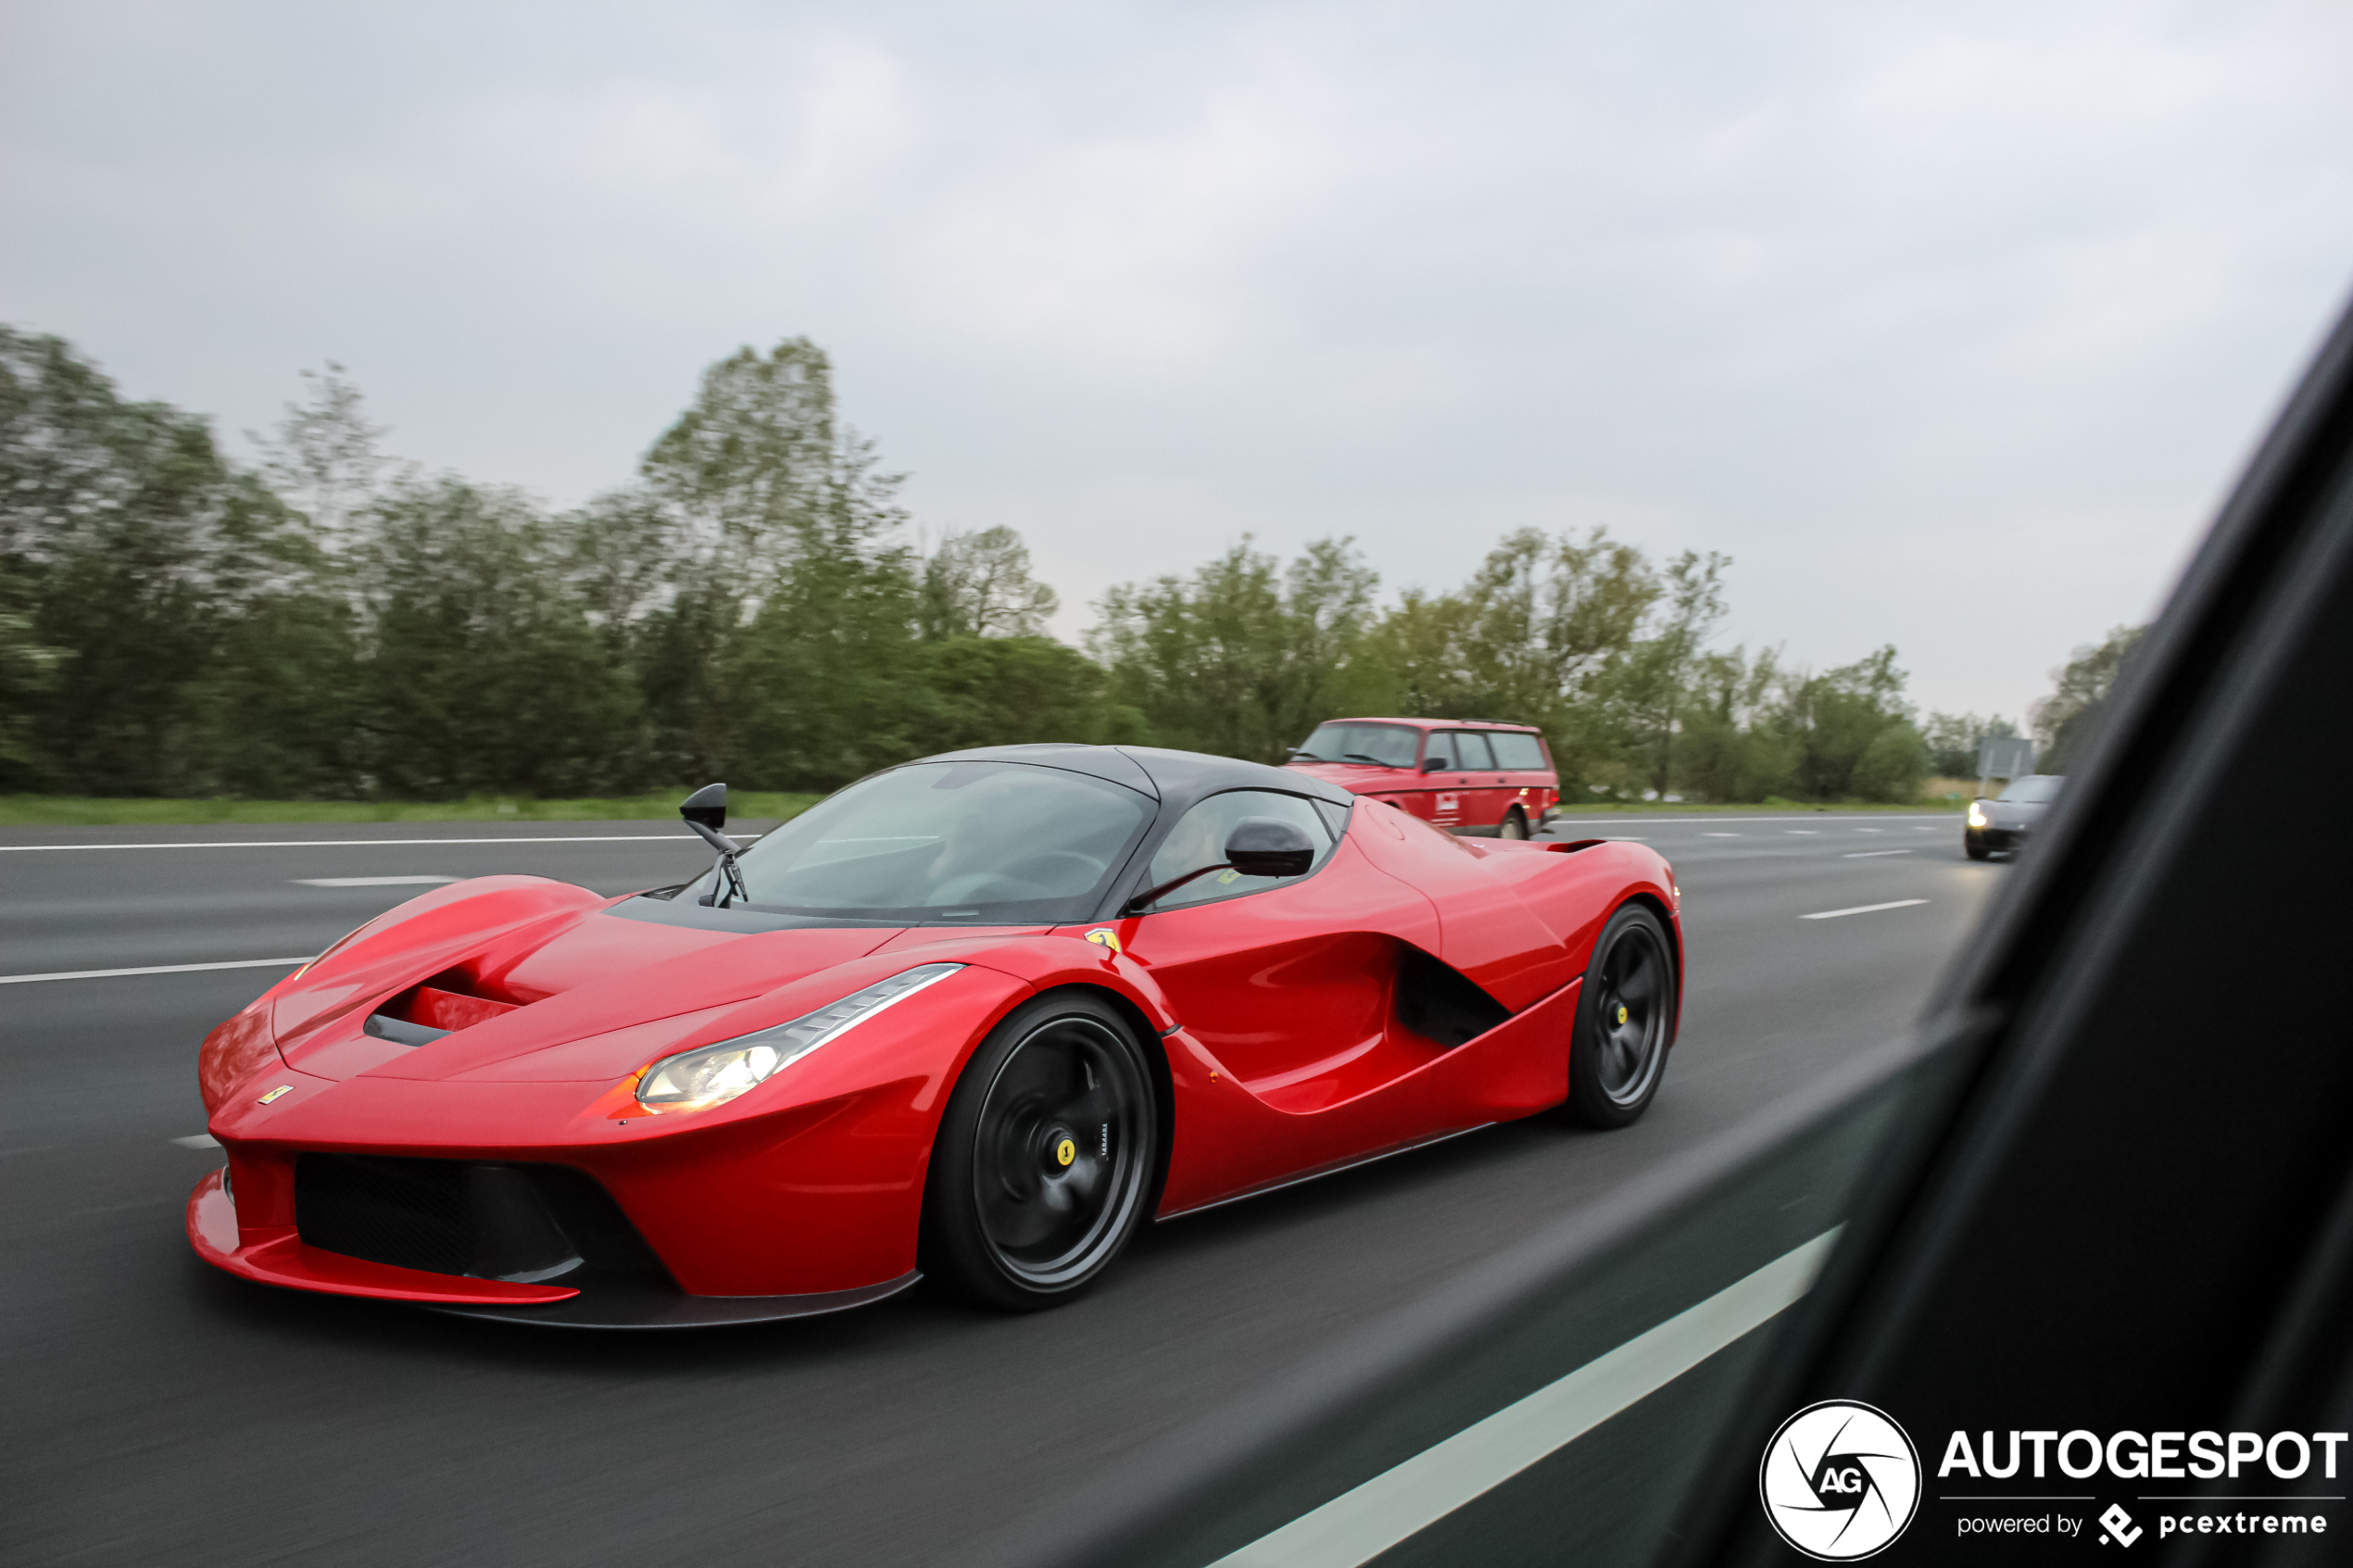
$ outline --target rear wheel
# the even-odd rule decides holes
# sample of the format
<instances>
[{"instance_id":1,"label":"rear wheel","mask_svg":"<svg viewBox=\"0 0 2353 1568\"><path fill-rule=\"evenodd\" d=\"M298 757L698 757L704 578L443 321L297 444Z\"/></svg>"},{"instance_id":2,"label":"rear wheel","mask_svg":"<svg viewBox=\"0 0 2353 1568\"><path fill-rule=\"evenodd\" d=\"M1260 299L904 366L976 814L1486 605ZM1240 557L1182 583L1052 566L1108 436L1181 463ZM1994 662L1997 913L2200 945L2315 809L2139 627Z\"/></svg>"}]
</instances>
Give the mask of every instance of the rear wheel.
<instances>
[{"instance_id":1,"label":"rear wheel","mask_svg":"<svg viewBox=\"0 0 2353 1568\"><path fill-rule=\"evenodd\" d=\"M926 1197L922 1264L926 1274L965 1298L1016 1311L1058 1305L1078 1294L1115 1259L1143 1222L1158 1130L1152 1075L1132 1031L1113 1009L1082 992L1050 994L1020 1008L991 1033L958 1079L937 1139Z\"/></svg>"},{"instance_id":2,"label":"rear wheel","mask_svg":"<svg viewBox=\"0 0 2353 1568\"><path fill-rule=\"evenodd\" d=\"M1670 941L1659 918L1641 904L1627 904L1613 915L1596 944L1579 997L1569 1062L1569 1094L1566 1109L1574 1119L1594 1127L1614 1128L1629 1125L1642 1115L1656 1093L1675 1031L1677 990Z\"/></svg>"},{"instance_id":3,"label":"rear wheel","mask_svg":"<svg viewBox=\"0 0 2353 1568\"><path fill-rule=\"evenodd\" d=\"M1508 810L1499 829L1500 836L1506 839L1524 840L1529 836L1529 830L1526 817L1518 807L1515 806Z\"/></svg>"}]
</instances>

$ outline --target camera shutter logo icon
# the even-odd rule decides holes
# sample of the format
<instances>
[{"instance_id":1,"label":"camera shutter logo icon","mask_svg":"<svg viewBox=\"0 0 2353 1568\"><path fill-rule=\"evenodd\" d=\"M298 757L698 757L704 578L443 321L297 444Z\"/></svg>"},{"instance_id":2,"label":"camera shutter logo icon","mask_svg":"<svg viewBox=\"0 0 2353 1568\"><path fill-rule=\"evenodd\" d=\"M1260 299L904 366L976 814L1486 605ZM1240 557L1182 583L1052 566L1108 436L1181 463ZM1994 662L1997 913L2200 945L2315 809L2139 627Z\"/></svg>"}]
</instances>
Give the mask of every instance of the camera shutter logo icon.
<instances>
[{"instance_id":1,"label":"camera shutter logo icon","mask_svg":"<svg viewBox=\"0 0 2353 1568\"><path fill-rule=\"evenodd\" d=\"M1785 1421L1768 1443L1759 1474L1760 1497L1768 1521L1787 1545L1818 1562L1851 1562L1872 1556L1897 1539L1912 1521L1920 1499L1921 1467L1916 1449L1899 1424L1877 1408L1855 1401L1828 1400L1805 1408Z\"/></svg>"}]
</instances>

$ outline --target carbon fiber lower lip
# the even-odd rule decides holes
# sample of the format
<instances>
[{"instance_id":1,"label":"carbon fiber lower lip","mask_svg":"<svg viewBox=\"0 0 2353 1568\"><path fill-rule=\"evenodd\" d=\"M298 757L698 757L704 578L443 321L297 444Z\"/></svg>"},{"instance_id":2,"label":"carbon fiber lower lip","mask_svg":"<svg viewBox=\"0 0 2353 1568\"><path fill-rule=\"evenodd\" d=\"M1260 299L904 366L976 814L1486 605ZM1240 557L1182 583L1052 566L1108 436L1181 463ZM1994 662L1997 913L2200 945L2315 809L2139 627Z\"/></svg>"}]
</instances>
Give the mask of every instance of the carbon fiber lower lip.
<instances>
[{"instance_id":1,"label":"carbon fiber lower lip","mask_svg":"<svg viewBox=\"0 0 2353 1568\"><path fill-rule=\"evenodd\" d=\"M463 1316L555 1327L596 1329L680 1329L772 1322L850 1310L878 1302L909 1288L922 1277L918 1270L875 1286L845 1291L767 1297L707 1297L687 1295L661 1281L625 1279L600 1281L573 1298L543 1307L482 1307L434 1304L430 1310Z\"/></svg>"}]
</instances>

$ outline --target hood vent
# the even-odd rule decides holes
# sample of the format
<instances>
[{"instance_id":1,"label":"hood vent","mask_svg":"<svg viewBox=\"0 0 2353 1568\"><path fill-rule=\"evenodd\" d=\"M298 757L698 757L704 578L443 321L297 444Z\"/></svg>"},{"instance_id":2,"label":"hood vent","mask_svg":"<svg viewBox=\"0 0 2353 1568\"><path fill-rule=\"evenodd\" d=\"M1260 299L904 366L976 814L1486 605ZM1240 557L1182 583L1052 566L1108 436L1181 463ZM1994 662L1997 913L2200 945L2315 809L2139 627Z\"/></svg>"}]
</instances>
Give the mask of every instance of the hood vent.
<instances>
[{"instance_id":1,"label":"hood vent","mask_svg":"<svg viewBox=\"0 0 2353 1568\"><path fill-rule=\"evenodd\" d=\"M418 1047L514 1010L518 1004L472 993L470 979L461 972L447 972L395 997L365 1021L365 1034L409 1047Z\"/></svg>"}]
</instances>

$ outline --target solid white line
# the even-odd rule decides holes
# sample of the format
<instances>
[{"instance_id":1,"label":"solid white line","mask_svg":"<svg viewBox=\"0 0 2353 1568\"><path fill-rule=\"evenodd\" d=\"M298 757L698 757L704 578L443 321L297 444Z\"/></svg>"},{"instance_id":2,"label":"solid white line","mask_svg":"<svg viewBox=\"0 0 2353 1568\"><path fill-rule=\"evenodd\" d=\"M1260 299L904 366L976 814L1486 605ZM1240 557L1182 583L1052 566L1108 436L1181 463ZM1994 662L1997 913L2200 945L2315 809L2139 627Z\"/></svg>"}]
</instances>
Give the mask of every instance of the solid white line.
<instances>
[{"instance_id":1,"label":"solid white line","mask_svg":"<svg viewBox=\"0 0 2353 1568\"><path fill-rule=\"evenodd\" d=\"M1782 1311L1809 1289L1836 1236L1835 1229L1806 1242L1738 1282L1559 1379L1219 1561L1213 1568L1358 1568L1447 1514L1478 1498L1655 1391Z\"/></svg>"},{"instance_id":2,"label":"solid white line","mask_svg":"<svg viewBox=\"0 0 2353 1568\"><path fill-rule=\"evenodd\" d=\"M217 1139L208 1135L200 1134L192 1135L173 1138L167 1140L179 1147L197 1150L217 1148L220 1147Z\"/></svg>"},{"instance_id":3,"label":"solid white line","mask_svg":"<svg viewBox=\"0 0 2353 1568\"><path fill-rule=\"evenodd\" d=\"M1884 850L1859 852L1844 852L1841 858L1873 858L1895 855L1902 855L1910 853L1909 849L1888 849Z\"/></svg>"},{"instance_id":4,"label":"solid white line","mask_svg":"<svg viewBox=\"0 0 2353 1568\"><path fill-rule=\"evenodd\" d=\"M1922 898L1907 899L1808 914L1799 917L1807 920L1823 920L1926 904L1929 900Z\"/></svg>"},{"instance_id":5,"label":"solid white line","mask_svg":"<svg viewBox=\"0 0 2353 1568\"><path fill-rule=\"evenodd\" d=\"M292 967L310 962L313 956L217 962L10 975L0 975L0 985L6 985L233 970L259 967Z\"/></svg>"},{"instance_id":6,"label":"solid white line","mask_svg":"<svg viewBox=\"0 0 2353 1568\"><path fill-rule=\"evenodd\" d=\"M38 852L76 850L194 849L374 847L413 845L518 845L671 841L695 845L700 841L687 834L662 834L347 840L242 841L48 845L0 845L0 852ZM750 842L761 834L736 834L737 842Z\"/></svg>"},{"instance_id":7,"label":"solid white line","mask_svg":"<svg viewBox=\"0 0 2353 1568\"><path fill-rule=\"evenodd\" d=\"M422 874L419 875L399 875L293 879L296 884L318 887L333 888L447 884L461 880L451 876Z\"/></svg>"}]
</instances>

